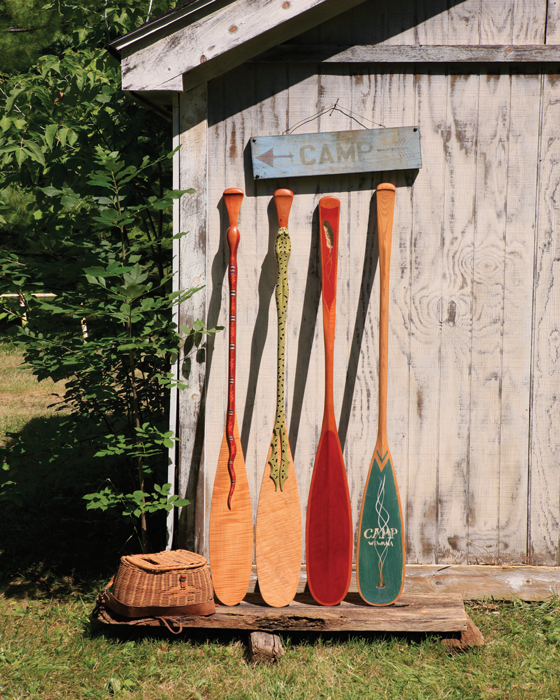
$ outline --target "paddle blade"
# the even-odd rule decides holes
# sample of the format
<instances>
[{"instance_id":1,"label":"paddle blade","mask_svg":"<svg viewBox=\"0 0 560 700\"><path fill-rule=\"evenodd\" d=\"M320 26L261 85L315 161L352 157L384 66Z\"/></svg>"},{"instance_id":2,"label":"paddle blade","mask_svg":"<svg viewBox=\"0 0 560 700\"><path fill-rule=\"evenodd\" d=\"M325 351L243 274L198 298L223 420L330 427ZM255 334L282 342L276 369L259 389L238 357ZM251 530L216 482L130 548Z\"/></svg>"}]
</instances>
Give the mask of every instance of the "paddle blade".
<instances>
[{"instance_id":1,"label":"paddle blade","mask_svg":"<svg viewBox=\"0 0 560 700\"><path fill-rule=\"evenodd\" d=\"M357 556L357 580L359 592L364 600L371 605L388 605L394 602L401 594L404 582L405 564L405 556L403 540L403 525L400 498L391 455L388 449L385 455L381 454L376 446L363 498L359 528Z\"/></svg>"},{"instance_id":2,"label":"paddle blade","mask_svg":"<svg viewBox=\"0 0 560 700\"><path fill-rule=\"evenodd\" d=\"M337 433L332 430L326 430L321 436L314 468L308 501L306 531L306 554L308 586L314 599L322 605L336 605L344 599L350 584L352 564L352 525L350 500L342 452Z\"/></svg>"},{"instance_id":3,"label":"paddle blade","mask_svg":"<svg viewBox=\"0 0 560 700\"><path fill-rule=\"evenodd\" d=\"M256 558L257 574L260 593L267 604L273 607L282 607L288 605L296 595L301 571L302 541L302 526L299 493L291 451L288 445L289 459L288 476L282 490L276 488L274 481L270 477L270 469L265 467L259 498L256 529ZM272 451L272 447L268 455L269 460Z\"/></svg>"},{"instance_id":4,"label":"paddle blade","mask_svg":"<svg viewBox=\"0 0 560 700\"><path fill-rule=\"evenodd\" d=\"M216 596L222 604L230 606L235 605L243 599L247 591L251 574L253 555L253 526L250 494L237 422L235 417L234 438L237 444L237 451L234 463L236 475L236 486L232 499L231 508L228 507L228 497L231 483L228 469L229 451L225 431L222 442L212 495L209 531L209 558L213 583Z\"/></svg>"}]
</instances>

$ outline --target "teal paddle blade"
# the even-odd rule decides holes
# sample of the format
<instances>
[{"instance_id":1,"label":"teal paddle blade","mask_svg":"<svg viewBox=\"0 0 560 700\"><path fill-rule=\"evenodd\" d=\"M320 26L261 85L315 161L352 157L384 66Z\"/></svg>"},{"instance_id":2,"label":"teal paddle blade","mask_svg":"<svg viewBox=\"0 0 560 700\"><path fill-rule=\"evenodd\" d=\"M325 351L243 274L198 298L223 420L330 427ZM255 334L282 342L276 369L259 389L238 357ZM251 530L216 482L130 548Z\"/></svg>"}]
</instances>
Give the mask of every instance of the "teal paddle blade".
<instances>
[{"instance_id":1,"label":"teal paddle blade","mask_svg":"<svg viewBox=\"0 0 560 700\"><path fill-rule=\"evenodd\" d=\"M390 605L400 596L404 582L404 564L403 525L399 494L391 457L389 450L383 457L376 450L363 499L358 542L357 572L358 586L362 598L371 605Z\"/></svg>"}]
</instances>

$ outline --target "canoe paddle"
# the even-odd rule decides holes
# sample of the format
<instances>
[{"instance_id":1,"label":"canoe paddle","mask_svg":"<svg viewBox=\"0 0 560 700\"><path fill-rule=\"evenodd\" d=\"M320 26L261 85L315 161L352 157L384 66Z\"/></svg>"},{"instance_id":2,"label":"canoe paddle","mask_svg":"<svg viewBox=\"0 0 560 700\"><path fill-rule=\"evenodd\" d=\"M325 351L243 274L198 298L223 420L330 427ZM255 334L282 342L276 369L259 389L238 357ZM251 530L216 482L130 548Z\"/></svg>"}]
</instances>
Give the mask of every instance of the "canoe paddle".
<instances>
[{"instance_id":1,"label":"canoe paddle","mask_svg":"<svg viewBox=\"0 0 560 700\"><path fill-rule=\"evenodd\" d=\"M403 544L403 522L401 505L392 456L389 449L386 424L387 414L388 336L390 256L395 196L395 186L385 183L377 186L377 208L380 276L379 385L379 411L377 439L366 483L362 502L358 533L357 556L357 581L360 594L367 603L379 606L388 605L396 601L402 592L405 569L405 552Z\"/></svg>"},{"instance_id":2,"label":"canoe paddle","mask_svg":"<svg viewBox=\"0 0 560 700\"><path fill-rule=\"evenodd\" d=\"M325 398L323 423L312 476L308 501L306 528L306 554L308 586L314 599L322 605L335 605L341 602L347 593L351 580L353 542L351 508L345 467L335 419L333 396L334 345L335 333L337 265L340 201L337 197L327 196L319 201L319 216L322 281L322 297L325 357Z\"/></svg>"},{"instance_id":3,"label":"canoe paddle","mask_svg":"<svg viewBox=\"0 0 560 700\"><path fill-rule=\"evenodd\" d=\"M289 444L285 416L285 351L286 317L289 292L287 274L287 269L291 251L291 244L287 226L294 193L287 189L277 189L274 194L279 226L275 247L278 273L276 291L276 303L278 318L277 359L277 392L275 424L260 492L256 525L256 566L260 593L267 604L273 607L287 606L296 594L301 570L302 530L299 494L293 460Z\"/></svg>"},{"instance_id":4,"label":"canoe paddle","mask_svg":"<svg viewBox=\"0 0 560 700\"><path fill-rule=\"evenodd\" d=\"M240 238L237 222L244 192L237 188L229 188L223 194L229 220L227 239L230 250L229 266L230 306L229 335L229 365L228 402L225 429L219 456L212 496L209 531L209 550L211 571L215 594L221 603L228 606L236 605L243 599L247 591L251 574L253 554L253 534L251 500L239 433L235 405L236 333L237 251Z\"/></svg>"}]
</instances>

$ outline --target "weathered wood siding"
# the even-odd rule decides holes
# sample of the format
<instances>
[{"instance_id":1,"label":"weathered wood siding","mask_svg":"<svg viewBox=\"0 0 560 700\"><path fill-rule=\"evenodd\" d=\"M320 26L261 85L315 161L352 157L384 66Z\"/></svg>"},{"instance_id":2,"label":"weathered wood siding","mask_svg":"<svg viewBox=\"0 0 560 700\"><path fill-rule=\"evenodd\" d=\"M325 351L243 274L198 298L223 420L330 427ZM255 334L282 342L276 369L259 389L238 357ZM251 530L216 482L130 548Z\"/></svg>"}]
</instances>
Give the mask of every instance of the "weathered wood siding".
<instances>
[{"instance_id":1,"label":"weathered wood siding","mask_svg":"<svg viewBox=\"0 0 560 700\"><path fill-rule=\"evenodd\" d=\"M275 240L277 224L272 195L276 187L290 187L295 194L289 225L292 242L286 352L287 421L304 514L323 412L324 366L317 205L321 195L336 194L342 203L335 358L335 409L347 469L355 526L377 431L379 277L374 189L385 179L397 185L391 275L388 434L404 505L408 563L518 563L559 565L560 491L560 67L444 65L282 64L250 63L181 97L182 161L180 187L196 186L198 194L182 199L180 229L192 231L181 244L181 284L207 283L189 317L204 314L208 325L225 325L228 310L226 220L221 194L226 187L240 186L246 193L239 220L238 291L237 412L255 512L274 420L276 376ZM547 1L506 0L428 3L403 0L372 0L300 37L300 42L350 45L356 43L431 44L560 44L560 8ZM420 126L423 168L419 171L253 182L248 138L279 133L337 101L342 106L383 126ZM198 365L193 388L180 397L181 438L180 491L196 498L196 519L181 521L181 542L206 553L209 503L225 420L227 381L227 330L210 341L206 365ZM360 129L356 122L336 111L303 125L296 133ZM203 390L206 369L206 426L193 422ZM199 474L191 468L193 450L199 457L204 446Z\"/></svg>"}]
</instances>

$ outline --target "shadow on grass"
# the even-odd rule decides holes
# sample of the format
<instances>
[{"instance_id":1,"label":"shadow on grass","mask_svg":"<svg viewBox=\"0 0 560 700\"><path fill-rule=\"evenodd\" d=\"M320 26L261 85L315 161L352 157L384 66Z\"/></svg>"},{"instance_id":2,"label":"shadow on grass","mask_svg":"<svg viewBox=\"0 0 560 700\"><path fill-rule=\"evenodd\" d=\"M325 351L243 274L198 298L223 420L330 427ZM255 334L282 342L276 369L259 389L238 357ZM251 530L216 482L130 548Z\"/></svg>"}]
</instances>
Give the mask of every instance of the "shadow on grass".
<instances>
[{"instance_id":1,"label":"shadow on grass","mask_svg":"<svg viewBox=\"0 0 560 700\"><path fill-rule=\"evenodd\" d=\"M61 436L65 434L63 423L69 420L68 416L58 416L31 419L18 434L26 451L18 454L17 443L13 439L7 462L16 466L4 477L14 480L21 495L21 504L11 501L0 503L0 588L6 597L63 599L76 594L84 594L98 590L102 582L108 581L116 570L121 555L138 551L139 546L132 526L124 520L118 512L87 510L84 495L98 490L107 478L129 490L131 483L123 483L123 466L115 459L93 458L100 445L95 439L104 435L98 426L85 422L74 431L72 441L62 445ZM60 459L53 461L53 454L61 455Z\"/></svg>"}]
</instances>

